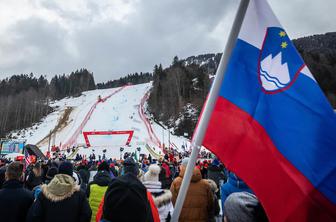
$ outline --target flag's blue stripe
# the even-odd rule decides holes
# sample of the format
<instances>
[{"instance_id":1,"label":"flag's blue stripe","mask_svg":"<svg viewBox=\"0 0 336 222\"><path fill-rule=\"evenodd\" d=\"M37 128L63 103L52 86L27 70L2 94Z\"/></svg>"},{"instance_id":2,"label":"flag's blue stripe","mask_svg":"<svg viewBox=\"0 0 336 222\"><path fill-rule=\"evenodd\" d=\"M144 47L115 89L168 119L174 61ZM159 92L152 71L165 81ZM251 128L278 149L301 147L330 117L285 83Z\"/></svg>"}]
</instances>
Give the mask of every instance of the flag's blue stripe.
<instances>
[{"instance_id":1,"label":"flag's blue stripe","mask_svg":"<svg viewBox=\"0 0 336 222\"><path fill-rule=\"evenodd\" d=\"M221 88L220 95L233 103L251 115L263 126L278 149L314 186L330 200L336 204L336 116L322 92L316 83L307 76L300 74L295 83L288 90L275 94L264 94L258 81L257 67L258 63L259 49L241 40L238 40L232 56Z\"/></svg>"}]
</instances>

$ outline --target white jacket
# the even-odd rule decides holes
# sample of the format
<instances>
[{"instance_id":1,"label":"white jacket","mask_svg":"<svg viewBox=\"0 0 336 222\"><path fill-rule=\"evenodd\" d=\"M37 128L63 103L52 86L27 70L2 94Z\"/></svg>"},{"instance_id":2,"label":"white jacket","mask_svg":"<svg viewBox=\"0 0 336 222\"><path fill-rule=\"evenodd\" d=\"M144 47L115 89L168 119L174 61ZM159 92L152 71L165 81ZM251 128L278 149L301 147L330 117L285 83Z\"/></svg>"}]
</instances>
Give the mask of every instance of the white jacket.
<instances>
[{"instance_id":1,"label":"white jacket","mask_svg":"<svg viewBox=\"0 0 336 222\"><path fill-rule=\"evenodd\" d=\"M166 222L167 217L172 216L174 208L171 199L172 199L172 195L170 191L171 190L165 190L161 188L161 182L157 181L145 181L143 183L149 192L151 192L154 202L158 210L159 215L160 219L161 222Z\"/></svg>"}]
</instances>

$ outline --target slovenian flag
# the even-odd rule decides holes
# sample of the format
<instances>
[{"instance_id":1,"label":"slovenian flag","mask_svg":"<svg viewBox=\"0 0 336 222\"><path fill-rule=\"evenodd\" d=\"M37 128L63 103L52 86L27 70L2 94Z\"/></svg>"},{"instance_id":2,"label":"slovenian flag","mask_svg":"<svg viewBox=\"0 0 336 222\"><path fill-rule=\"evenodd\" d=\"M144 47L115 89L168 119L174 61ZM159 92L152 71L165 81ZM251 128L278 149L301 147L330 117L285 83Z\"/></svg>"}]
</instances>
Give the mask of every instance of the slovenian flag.
<instances>
[{"instance_id":1,"label":"slovenian flag","mask_svg":"<svg viewBox=\"0 0 336 222\"><path fill-rule=\"evenodd\" d=\"M265 209L270 221L336 221L336 115L317 83L272 11L266 0L251 0L248 7L235 47L232 52L208 127L202 144L216 154L222 161L228 169L234 172L250 186L260 200Z\"/></svg>"}]
</instances>

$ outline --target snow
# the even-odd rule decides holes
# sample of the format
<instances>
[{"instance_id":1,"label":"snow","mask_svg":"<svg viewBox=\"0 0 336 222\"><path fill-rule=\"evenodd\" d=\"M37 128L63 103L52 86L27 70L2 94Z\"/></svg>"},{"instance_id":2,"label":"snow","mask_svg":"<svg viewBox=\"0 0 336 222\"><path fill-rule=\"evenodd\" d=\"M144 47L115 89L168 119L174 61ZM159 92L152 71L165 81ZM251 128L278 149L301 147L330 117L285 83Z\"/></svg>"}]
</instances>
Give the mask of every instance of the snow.
<instances>
[{"instance_id":1,"label":"snow","mask_svg":"<svg viewBox=\"0 0 336 222\"><path fill-rule=\"evenodd\" d=\"M141 148L140 153L148 154L145 144L148 144L151 148L155 147L156 153L160 150L156 143L152 140L153 136L147 130L145 121L139 116L139 109L141 101L152 85L152 83L143 84L126 86L125 88L114 88L110 89L86 91L80 97L74 98L67 98L51 103L55 110L43 119L41 123L37 124L30 128L21 131L20 136L17 132L12 134L18 136L19 138L26 139L28 144L38 144L40 148L43 152L47 152L49 139L48 138L49 132L55 128L67 107L72 107L72 111L65 127L59 129L56 134L51 135L51 143L57 145L64 144L74 136L76 131L80 127L91 108L96 103L99 96L102 98L108 96L114 92L114 94L104 102L98 102L91 116L84 126L82 132L87 131L117 131L134 130L134 134L129 146L125 146L128 135L106 135L88 136L92 147L90 148L81 147L77 153L88 155L95 150L96 155L102 155L104 149L107 149L106 156L116 158L120 157L120 147L124 147L124 152L134 152L138 146ZM168 131L153 121L148 121L151 125L154 136L159 139L160 143L168 144ZM170 140L179 150L183 144L190 144L187 138L170 135ZM75 140L75 145L81 145L85 144L84 136L81 132ZM145 103L144 109L147 107Z\"/></svg>"}]
</instances>

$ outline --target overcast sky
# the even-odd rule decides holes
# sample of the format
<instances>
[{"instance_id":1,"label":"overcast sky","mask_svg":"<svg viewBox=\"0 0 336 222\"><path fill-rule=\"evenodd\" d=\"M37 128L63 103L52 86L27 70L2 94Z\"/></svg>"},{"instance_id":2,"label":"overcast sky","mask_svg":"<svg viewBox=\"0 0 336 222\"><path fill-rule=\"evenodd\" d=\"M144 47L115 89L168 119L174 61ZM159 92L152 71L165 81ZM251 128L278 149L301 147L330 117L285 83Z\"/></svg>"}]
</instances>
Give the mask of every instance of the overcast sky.
<instances>
[{"instance_id":1,"label":"overcast sky","mask_svg":"<svg viewBox=\"0 0 336 222\"><path fill-rule=\"evenodd\" d=\"M0 0L0 78L15 74L28 73L32 72L37 75L47 75L49 79L53 75L67 73L82 67L86 68L93 72L97 82L118 78L132 72L152 71L154 64L162 63L165 67L171 63L173 56L177 55L181 58L204 53L220 52L224 47L231 24L240 0ZM293 0L289 1L269 0L271 6L282 24L291 38L336 31L336 0Z\"/></svg>"}]
</instances>

